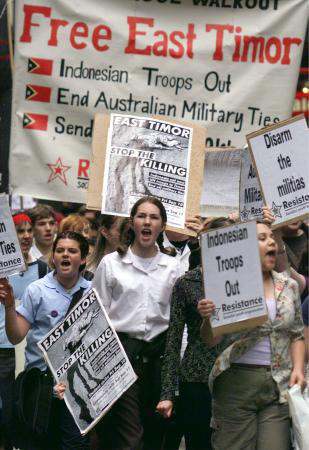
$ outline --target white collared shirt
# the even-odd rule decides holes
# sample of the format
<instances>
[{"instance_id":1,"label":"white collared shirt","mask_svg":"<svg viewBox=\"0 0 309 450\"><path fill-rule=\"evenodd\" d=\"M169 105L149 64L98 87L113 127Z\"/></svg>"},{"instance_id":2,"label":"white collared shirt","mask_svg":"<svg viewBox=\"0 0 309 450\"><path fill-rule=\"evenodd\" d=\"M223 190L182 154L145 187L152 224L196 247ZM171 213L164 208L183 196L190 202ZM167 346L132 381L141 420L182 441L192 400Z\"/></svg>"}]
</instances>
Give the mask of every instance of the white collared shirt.
<instances>
[{"instance_id":1,"label":"white collared shirt","mask_svg":"<svg viewBox=\"0 0 309 450\"><path fill-rule=\"evenodd\" d=\"M117 332L125 332L138 339L150 341L168 328L170 315L170 298L175 281L181 274L179 262L173 257L158 252L149 266L146 268L139 264L138 258L134 258L130 248L127 253L122 257L116 252L106 255L101 261L94 275L92 285L97 291Z\"/></svg>"},{"instance_id":2,"label":"white collared shirt","mask_svg":"<svg viewBox=\"0 0 309 450\"><path fill-rule=\"evenodd\" d=\"M35 260L40 259L43 255L38 248L35 243L34 241L30 249L29 254L33 260Z\"/></svg>"},{"instance_id":3,"label":"white collared shirt","mask_svg":"<svg viewBox=\"0 0 309 450\"><path fill-rule=\"evenodd\" d=\"M189 248L188 244L186 244L182 251L181 251L172 244L169 240L165 232L163 235L164 237L163 246L167 248L170 247L174 249L175 249L176 253L175 257L180 263L181 271L181 275L185 274L189 269L189 259L191 252L190 248Z\"/></svg>"}]
</instances>

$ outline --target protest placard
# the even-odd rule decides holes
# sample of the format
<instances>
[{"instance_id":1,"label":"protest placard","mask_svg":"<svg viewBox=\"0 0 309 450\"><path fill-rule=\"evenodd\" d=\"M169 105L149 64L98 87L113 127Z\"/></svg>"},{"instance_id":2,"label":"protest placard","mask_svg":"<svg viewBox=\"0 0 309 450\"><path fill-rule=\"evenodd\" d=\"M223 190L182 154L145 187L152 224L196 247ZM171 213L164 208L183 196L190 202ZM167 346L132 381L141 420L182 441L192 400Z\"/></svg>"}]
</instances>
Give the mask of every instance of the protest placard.
<instances>
[{"instance_id":1,"label":"protest placard","mask_svg":"<svg viewBox=\"0 0 309 450\"><path fill-rule=\"evenodd\" d=\"M298 116L247 135L247 140L259 179L264 199L264 203L271 209L275 219L273 225L275 228L283 224L304 218L309 211L309 176L307 151L308 145L308 131L306 122L303 116Z\"/></svg>"},{"instance_id":2,"label":"protest placard","mask_svg":"<svg viewBox=\"0 0 309 450\"><path fill-rule=\"evenodd\" d=\"M67 0L15 0L14 76L10 160L10 184L16 194L63 201L85 203L89 177L93 120L96 113L121 113L145 116L160 116L162 120L194 122L208 129L205 147L240 146L245 145L245 134L290 116L295 92L307 23L307 0L276 1L270 0L217 1L187 0L178 1L90 0L78 3Z\"/></svg>"},{"instance_id":3,"label":"protest placard","mask_svg":"<svg viewBox=\"0 0 309 450\"><path fill-rule=\"evenodd\" d=\"M0 277L3 277L21 272L26 270L24 259L20 247L15 227L7 198L6 194L0 194Z\"/></svg>"},{"instance_id":4,"label":"protest placard","mask_svg":"<svg viewBox=\"0 0 309 450\"><path fill-rule=\"evenodd\" d=\"M259 181L251 156L248 146L243 148L241 155L241 167L240 176L239 199L239 211L240 221L245 222L250 220L263 219L263 211L262 209L264 205L262 194Z\"/></svg>"},{"instance_id":5,"label":"protest placard","mask_svg":"<svg viewBox=\"0 0 309 450\"><path fill-rule=\"evenodd\" d=\"M89 187L87 207L102 210L102 213L124 216L128 216L133 205L138 199L146 195L157 196L166 207L169 229L184 230L188 234L195 234L190 230L184 228L185 217L199 215L199 202L202 183L205 134L205 129L195 126L189 127L186 123L166 121L161 119L127 115L112 114L109 118L103 115L96 115L94 128L93 157Z\"/></svg>"},{"instance_id":6,"label":"protest placard","mask_svg":"<svg viewBox=\"0 0 309 450\"><path fill-rule=\"evenodd\" d=\"M64 398L68 408L82 434L87 433L107 412L119 397L134 383L137 378L119 339L107 315L95 289L91 289L82 298L61 323L52 329L38 344L55 379L65 383L67 387Z\"/></svg>"},{"instance_id":7,"label":"protest placard","mask_svg":"<svg viewBox=\"0 0 309 450\"><path fill-rule=\"evenodd\" d=\"M267 309L264 297L264 291L257 236L256 222L249 222L225 227L204 233L200 237L202 256L203 279L205 290L205 297L211 299L216 305L215 313L210 319L212 330L214 336L235 332L260 325L267 320Z\"/></svg>"},{"instance_id":8,"label":"protest placard","mask_svg":"<svg viewBox=\"0 0 309 450\"><path fill-rule=\"evenodd\" d=\"M204 217L214 217L227 216L231 213L238 213L239 207L239 188L240 166L240 149L221 147L223 148L208 148L205 154L203 185L201 200L201 215Z\"/></svg>"}]
</instances>

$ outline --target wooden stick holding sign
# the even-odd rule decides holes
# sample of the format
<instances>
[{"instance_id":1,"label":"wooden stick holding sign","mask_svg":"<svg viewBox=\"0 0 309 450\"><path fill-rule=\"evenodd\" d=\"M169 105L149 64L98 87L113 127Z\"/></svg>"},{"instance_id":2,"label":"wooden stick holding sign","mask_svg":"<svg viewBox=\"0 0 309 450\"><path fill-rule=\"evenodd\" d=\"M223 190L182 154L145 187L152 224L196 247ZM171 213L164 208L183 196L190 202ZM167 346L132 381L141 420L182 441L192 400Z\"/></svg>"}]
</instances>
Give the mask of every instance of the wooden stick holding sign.
<instances>
[{"instance_id":1,"label":"wooden stick holding sign","mask_svg":"<svg viewBox=\"0 0 309 450\"><path fill-rule=\"evenodd\" d=\"M267 320L267 309L264 297L264 291L256 228L256 222L247 222L218 229L204 233L200 236L202 255L203 279L205 290L205 297L212 300L216 306L215 312L210 320L212 331L214 337L224 334L232 333L259 326Z\"/></svg>"},{"instance_id":2,"label":"wooden stick holding sign","mask_svg":"<svg viewBox=\"0 0 309 450\"><path fill-rule=\"evenodd\" d=\"M3 277L21 272L26 270L24 260L19 243L7 198L5 194L0 194L0 277Z\"/></svg>"},{"instance_id":3,"label":"wooden stick holding sign","mask_svg":"<svg viewBox=\"0 0 309 450\"><path fill-rule=\"evenodd\" d=\"M291 119L286 120L246 136L252 157L259 179L264 199L264 203L270 207L275 217L274 228L290 222L304 218L309 211L309 191L308 150L308 134L307 125L304 116L297 116Z\"/></svg>"}]
</instances>

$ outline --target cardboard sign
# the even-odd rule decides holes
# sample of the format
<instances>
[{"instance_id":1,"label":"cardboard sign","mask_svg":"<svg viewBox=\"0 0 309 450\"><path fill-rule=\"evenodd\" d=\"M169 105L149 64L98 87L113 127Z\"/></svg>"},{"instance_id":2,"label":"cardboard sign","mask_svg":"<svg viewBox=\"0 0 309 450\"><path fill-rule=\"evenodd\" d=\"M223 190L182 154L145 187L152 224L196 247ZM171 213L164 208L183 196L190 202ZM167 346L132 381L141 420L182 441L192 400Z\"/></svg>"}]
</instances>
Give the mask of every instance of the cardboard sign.
<instances>
[{"instance_id":1,"label":"cardboard sign","mask_svg":"<svg viewBox=\"0 0 309 450\"><path fill-rule=\"evenodd\" d=\"M0 193L0 277L5 277L9 275L15 274L26 270L23 256L20 247L15 227L6 195Z\"/></svg>"},{"instance_id":2,"label":"cardboard sign","mask_svg":"<svg viewBox=\"0 0 309 450\"><path fill-rule=\"evenodd\" d=\"M205 289L205 297L211 299L216 305L215 313L210 319L213 335L216 336L258 326L267 320L267 309L264 297L264 291L256 228L256 222L250 222L226 227L207 232L201 235L203 278Z\"/></svg>"},{"instance_id":3,"label":"cardboard sign","mask_svg":"<svg viewBox=\"0 0 309 450\"><path fill-rule=\"evenodd\" d=\"M265 204L270 207L275 218L274 227L297 220L304 218L309 211L309 177L307 149L308 149L308 132L306 122L303 116L298 116L248 135L247 139L261 185Z\"/></svg>"},{"instance_id":4,"label":"cardboard sign","mask_svg":"<svg viewBox=\"0 0 309 450\"><path fill-rule=\"evenodd\" d=\"M250 220L263 219L263 213L262 209L264 205L259 180L247 146L241 151L241 167L240 176L239 199L239 211L240 221L245 222Z\"/></svg>"},{"instance_id":5,"label":"cardboard sign","mask_svg":"<svg viewBox=\"0 0 309 450\"><path fill-rule=\"evenodd\" d=\"M10 160L10 185L16 194L62 201L85 203L88 188L94 117L97 113L120 113L151 117L160 116L162 120L193 122L208 129L205 147L244 146L246 134L290 116L303 48L307 23L307 0L272 1L268 0L181 0L91 0L83 1L61 0L15 0L14 68Z\"/></svg>"},{"instance_id":6,"label":"cardboard sign","mask_svg":"<svg viewBox=\"0 0 309 450\"><path fill-rule=\"evenodd\" d=\"M64 398L67 406L82 434L87 434L109 410L117 400L137 379L129 360L110 320L95 289L90 289L64 319L60 322L37 344L42 352L55 380L64 382L67 387Z\"/></svg>"},{"instance_id":7,"label":"cardboard sign","mask_svg":"<svg viewBox=\"0 0 309 450\"><path fill-rule=\"evenodd\" d=\"M127 115L111 114L110 121L103 185L101 213L106 214L128 216L132 207L138 199L146 195L156 196L162 201L167 213L167 225L184 228L186 203L190 168L192 137L193 131L191 127L186 127L159 120Z\"/></svg>"},{"instance_id":8,"label":"cardboard sign","mask_svg":"<svg viewBox=\"0 0 309 450\"><path fill-rule=\"evenodd\" d=\"M205 155L203 187L201 201L201 215L204 217L214 217L227 216L231 213L239 212L239 188L240 166L240 159L241 149L221 147L223 148L207 148Z\"/></svg>"},{"instance_id":9,"label":"cardboard sign","mask_svg":"<svg viewBox=\"0 0 309 450\"><path fill-rule=\"evenodd\" d=\"M182 230L187 234L194 235L192 231L184 227L185 218L199 214L199 205L202 185L205 133L205 129L180 122L165 121L158 117L152 118L114 114L110 116L96 115L95 119L93 149L93 162L91 170L87 207L91 209L102 209L104 213L124 216L128 216L131 208L137 199L146 195L152 195L158 197L166 207L168 218L169 229ZM103 197L101 195L103 185Z\"/></svg>"}]
</instances>

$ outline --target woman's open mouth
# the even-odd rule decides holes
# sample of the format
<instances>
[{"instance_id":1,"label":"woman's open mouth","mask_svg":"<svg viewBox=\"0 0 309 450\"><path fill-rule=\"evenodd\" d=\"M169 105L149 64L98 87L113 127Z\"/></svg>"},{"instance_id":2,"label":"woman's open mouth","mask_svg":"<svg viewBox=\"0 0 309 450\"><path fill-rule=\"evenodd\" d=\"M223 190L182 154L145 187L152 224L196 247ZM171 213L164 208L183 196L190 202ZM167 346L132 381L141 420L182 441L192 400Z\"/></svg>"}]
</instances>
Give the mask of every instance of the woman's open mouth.
<instances>
[{"instance_id":1,"label":"woman's open mouth","mask_svg":"<svg viewBox=\"0 0 309 450\"><path fill-rule=\"evenodd\" d=\"M71 265L70 261L66 260L65 260L61 262L61 267L70 267Z\"/></svg>"},{"instance_id":2,"label":"woman's open mouth","mask_svg":"<svg viewBox=\"0 0 309 450\"><path fill-rule=\"evenodd\" d=\"M142 235L148 237L149 235L150 237L152 233L150 229L143 229L141 232Z\"/></svg>"}]
</instances>

